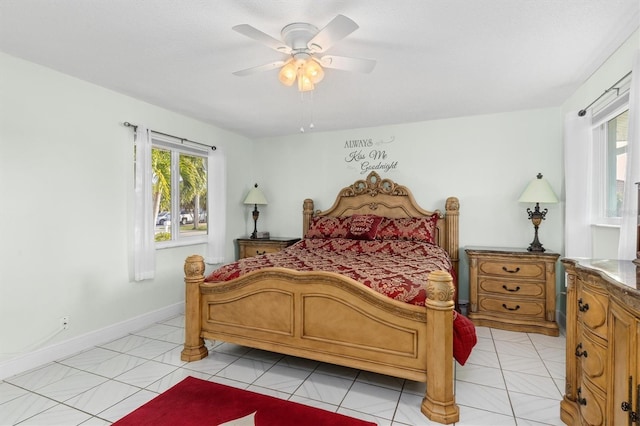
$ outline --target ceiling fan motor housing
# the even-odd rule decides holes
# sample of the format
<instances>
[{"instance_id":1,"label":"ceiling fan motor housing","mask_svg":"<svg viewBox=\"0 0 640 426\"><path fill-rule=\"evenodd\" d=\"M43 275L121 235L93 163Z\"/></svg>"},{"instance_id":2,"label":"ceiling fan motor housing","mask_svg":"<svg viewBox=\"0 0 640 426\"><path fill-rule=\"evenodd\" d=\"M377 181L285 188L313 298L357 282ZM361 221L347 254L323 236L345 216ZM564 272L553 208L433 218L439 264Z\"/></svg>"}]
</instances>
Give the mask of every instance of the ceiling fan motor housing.
<instances>
[{"instance_id":1,"label":"ceiling fan motor housing","mask_svg":"<svg viewBox=\"0 0 640 426\"><path fill-rule=\"evenodd\" d=\"M312 52L311 48L314 46L308 46L309 41L319 32L318 28L308 23L293 23L284 27L281 31L282 40L292 49L291 55L297 60L308 60L311 56ZM321 46L316 46L317 50L321 50Z\"/></svg>"}]
</instances>

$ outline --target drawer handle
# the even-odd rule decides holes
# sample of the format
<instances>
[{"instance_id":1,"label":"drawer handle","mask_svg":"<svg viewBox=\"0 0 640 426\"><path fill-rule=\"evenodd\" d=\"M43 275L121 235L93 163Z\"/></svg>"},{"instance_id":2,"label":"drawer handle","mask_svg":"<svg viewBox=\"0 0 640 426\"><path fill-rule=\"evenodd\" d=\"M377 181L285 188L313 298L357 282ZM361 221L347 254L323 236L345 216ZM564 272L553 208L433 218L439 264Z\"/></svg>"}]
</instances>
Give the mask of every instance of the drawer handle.
<instances>
[{"instance_id":1,"label":"drawer handle","mask_svg":"<svg viewBox=\"0 0 640 426\"><path fill-rule=\"evenodd\" d=\"M505 285L501 286L507 291L512 292L516 292L520 290L521 289L520 286L518 286L514 289L511 289L509 288Z\"/></svg>"},{"instance_id":2,"label":"drawer handle","mask_svg":"<svg viewBox=\"0 0 640 426\"><path fill-rule=\"evenodd\" d=\"M503 271L510 273L516 273L520 271L520 269L521 268L517 267L513 270L508 269L504 266L502 267Z\"/></svg>"},{"instance_id":3,"label":"drawer handle","mask_svg":"<svg viewBox=\"0 0 640 426\"><path fill-rule=\"evenodd\" d=\"M266 250L261 252L258 250L256 250L256 255L261 255L266 254Z\"/></svg>"},{"instance_id":4,"label":"drawer handle","mask_svg":"<svg viewBox=\"0 0 640 426\"><path fill-rule=\"evenodd\" d=\"M516 305L516 307L514 308L507 307L507 305L503 303L502 305L504 309L506 309L510 311L516 311L520 309L520 305Z\"/></svg>"},{"instance_id":5,"label":"drawer handle","mask_svg":"<svg viewBox=\"0 0 640 426\"><path fill-rule=\"evenodd\" d=\"M589 303L583 304L581 297L578 301L578 308L580 312L585 312L589 310Z\"/></svg>"},{"instance_id":6,"label":"drawer handle","mask_svg":"<svg viewBox=\"0 0 640 426\"><path fill-rule=\"evenodd\" d=\"M578 357L584 356L586 359L588 355L586 350L582 351L582 343L579 343L576 348L575 352L575 356Z\"/></svg>"},{"instance_id":7,"label":"drawer handle","mask_svg":"<svg viewBox=\"0 0 640 426\"><path fill-rule=\"evenodd\" d=\"M640 407L636 407L639 409L637 411L633 411L632 403L633 381L633 376L629 376L628 395L629 401L622 401L621 406L622 411L629 412L629 420L628 424L639 422L640 424ZM640 405L640 394L636 394L637 398L637 405ZM640 392L640 386L639 384L636 391Z\"/></svg>"},{"instance_id":8,"label":"drawer handle","mask_svg":"<svg viewBox=\"0 0 640 426\"><path fill-rule=\"evenodd\" d=\"M581 398L581 387L578 387L577 392L577 402L581 405L585 406L587 405L587 401L586 398Z\"/></svg>"}]
</instances>

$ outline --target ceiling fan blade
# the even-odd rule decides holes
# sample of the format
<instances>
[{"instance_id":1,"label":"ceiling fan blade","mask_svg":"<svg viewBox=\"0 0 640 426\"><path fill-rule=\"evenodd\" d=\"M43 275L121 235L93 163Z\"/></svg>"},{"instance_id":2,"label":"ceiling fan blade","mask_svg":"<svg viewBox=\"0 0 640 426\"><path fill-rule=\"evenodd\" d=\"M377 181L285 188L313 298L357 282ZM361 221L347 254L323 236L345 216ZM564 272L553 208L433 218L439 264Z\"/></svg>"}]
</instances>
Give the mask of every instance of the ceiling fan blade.
<instances>
[{"instance_id":1,"label":"ceiling fan blade","mask_svg":"<svg viewBox=\"0 0 640 426\"><path fill-rule=\"evenodd\" d=\"M270 63L250 68L233 72L234 75L239 76L245 76L253 74L260 72L272 70L280 67L284 65L287 61L276 61L271 63Z\"/></svg>"},{"instance_id":2,"label":"ceiling fan blade","mask_svg":"<svg viewBox=\"0 0 640 426\"><path fill-rule=\"evenodd\" d=\"M315 35L308 43L308 47L315 52L323 52L327 50L337 42L341 40L360 27L351 19L343 15L338 15Z\"/></svg>"},{"instance_id":3,"label":"ceiling fan blade","mask_svg":"<svg viewBox=\"0 0 640 426\"><path fill-rule=\"evenodd\" d=\"M250 25L246 24L240 24L231 28L239 33L259 42L273 49L283 53L288 54L291 52L291 48L285 44L281 41L274 38Z\"/></svg>"},{"instance_id":4,"label":"ceiling fan blade","mask_svg":"<svg viewBox=\"0 0 640 426\"><path fill-rule=\"evenodd\" d=\"M326 68L335 69L365 73L370 73L375 68L376 62L375 60L367 59L346 57L330 55L325 55L319 59L321 65Z\"/></svg>"}]
</instances>

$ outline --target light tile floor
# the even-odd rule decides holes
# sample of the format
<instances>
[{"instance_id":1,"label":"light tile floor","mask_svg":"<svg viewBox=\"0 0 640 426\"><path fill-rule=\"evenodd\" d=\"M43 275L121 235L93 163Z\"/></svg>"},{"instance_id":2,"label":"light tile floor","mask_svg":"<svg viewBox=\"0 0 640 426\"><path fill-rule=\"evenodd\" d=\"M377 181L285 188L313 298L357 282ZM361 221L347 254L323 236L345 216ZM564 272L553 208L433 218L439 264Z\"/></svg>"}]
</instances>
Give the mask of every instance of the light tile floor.
<instances>
[{"instance_id":1,"label":"light tile floor","mask_svg":"<svg viewBox=\"0 0 640 426\"><path fill-rule=\"evenodd\" d=\"M180 360L184 317L180 316L159 323L111 342L9 378L0 383L0 425L108 425L145 403L188 376L192 376L282 398L368 420L384 426L434 425L419 412L425 384L219 342L207 342L211 351L207 359L186 364ZM465 366L456 365L455 393L460 409L460 425L515 425L522 426L545 425L562 425L559 416L559 405L564 387L565 337L553 337L478 327L479 342Z\"/></svg>"}]
</instances>

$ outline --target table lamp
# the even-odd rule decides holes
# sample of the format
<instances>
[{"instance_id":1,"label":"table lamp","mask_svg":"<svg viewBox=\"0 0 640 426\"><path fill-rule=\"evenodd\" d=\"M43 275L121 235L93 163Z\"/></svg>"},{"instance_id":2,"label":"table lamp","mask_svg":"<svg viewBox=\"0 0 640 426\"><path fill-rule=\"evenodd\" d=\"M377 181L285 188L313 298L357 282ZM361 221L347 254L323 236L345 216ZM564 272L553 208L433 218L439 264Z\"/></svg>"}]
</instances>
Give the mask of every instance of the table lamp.
<instances>
[{"instance_id":1,"label":"table lamp","mask_svg":"<svg viewBox=\"0 0 640 426\"><path fill-rule=\"evenodd\" d=\"M540 242L538 238L538 227L544 219L548 210L545 208L542 212L538 203L557 203L558 200L548 181L544 179L542 174L538 173L535 179L530 182L520 197L518 201L521 202L535 203L535 207L533 211L527 207L527 212L535 230L534 239L527 250L531 252L544 252L545 250Z\"/></svg>"},{"instance_id":2,"label":"table lamp","mask_svg":"<svg viewBox=\"0 0 640 426\"><path fill-rule=\"evenodd\" d=\"M254 208L253 212L254 228L253 232L250 237L254 239L257 238L257 221L259 216L259 212L257 208L257 204L264 205L268 205L267 201L262 191L258 187L257 182L254 187L249 192L244 200L244 204L253 204Z\"/></svg>"}]
</instances>

